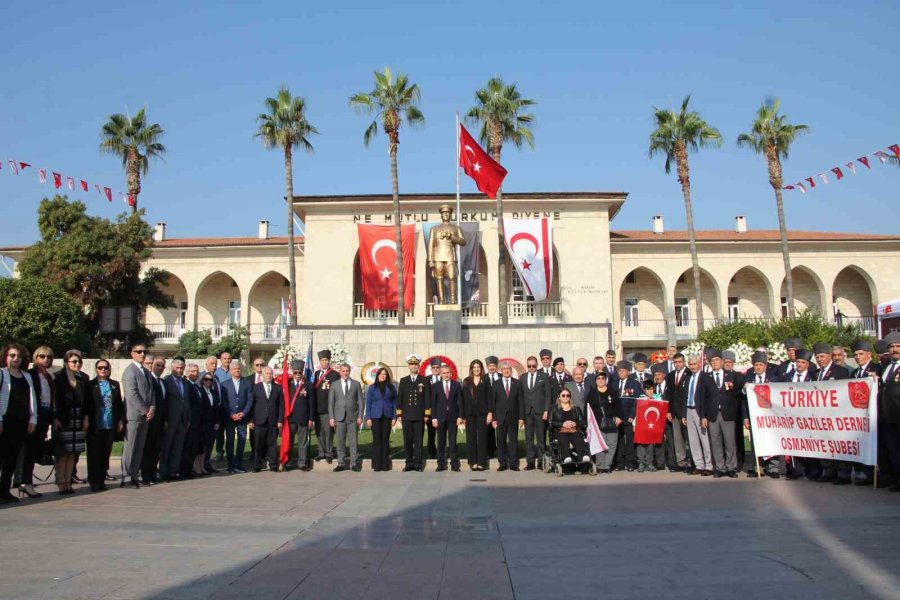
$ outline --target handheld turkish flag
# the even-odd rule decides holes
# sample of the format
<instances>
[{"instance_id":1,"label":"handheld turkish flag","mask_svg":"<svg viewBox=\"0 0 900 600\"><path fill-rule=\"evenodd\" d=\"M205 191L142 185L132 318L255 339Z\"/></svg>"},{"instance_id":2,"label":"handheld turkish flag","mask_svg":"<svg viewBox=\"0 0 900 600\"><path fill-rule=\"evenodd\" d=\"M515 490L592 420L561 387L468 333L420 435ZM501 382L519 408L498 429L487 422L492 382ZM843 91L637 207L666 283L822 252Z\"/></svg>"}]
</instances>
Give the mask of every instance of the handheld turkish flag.
<instances>
[{"instance_id":1,"label":"handheld turkish flag","mask_svg":"<svg viewBox=\"0 0 900 600\"><path fill-rule=\"evenodd\" d=\"M386 226L358 224L359 248L359 268L365 309L390 310L398 310L398 280L397 251L394 226ZM415 240L415 224L401 225L401 239L403 255L404 287L404 305L408 308L413 306L414 298Z\"/></svg>"},{"instance_id":2,"label":"handheld turkish flag","mask_svg":"<svg viewBox=\"0 0 900 600\"><path fill-rule=\"evenodd\" d=\"M478 189L492 199L496 198L497 193L507 173L506 169L493 159L481 148L464 127L460 123L459 128L459 166L463 168L465 173L474 180Z\"/></svg>"},{"instance_id":3,"label":"handheld turkish flag","mask_svg":"<svg viewBox=\"0 0 900 600\"><path fill-rule=\"evenodd\" d=\"M645 398L639 398L636 403L634 426L634 444L662 444L668 410L668 401Z\"/></svg>"},{"instance_id":4,"label":"handheld turkish flag","mask_svg":"<svg viewBox=\"0 0 900 600\"><path fill-rule=\"evenodd\" d=\"M546 300L550 292L553 275L552 252L552 230L546 217L539 220L531 219L505 220L505 242L513 263L530 296L536 301Z\"/></svg>"},{"instance_id":5,"label":"handheld turkish flag","mask_svg":"<svg viewBox=\"0 0 900 600\"><path fill-rule=\"evenodd\" d=\"M587 410L588 424L586 435L591 455L595 455L603 452L609 450L609 448L602 435L593 411L590 405L586 405Z\"/></svg>"}]
</instances>

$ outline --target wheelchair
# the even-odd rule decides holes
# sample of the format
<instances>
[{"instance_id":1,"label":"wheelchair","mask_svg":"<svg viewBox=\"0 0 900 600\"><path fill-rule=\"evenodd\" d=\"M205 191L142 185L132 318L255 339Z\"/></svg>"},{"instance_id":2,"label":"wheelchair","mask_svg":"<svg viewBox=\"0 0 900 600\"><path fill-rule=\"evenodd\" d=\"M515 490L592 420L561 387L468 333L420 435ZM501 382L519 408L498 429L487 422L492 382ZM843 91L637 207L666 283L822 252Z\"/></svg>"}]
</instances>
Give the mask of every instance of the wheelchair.
<instances>
[{"instance_id":1,"label":"wheelchair","mask_svg":"<svg viewBox=\"0 0 900 600\"><path fill-rule=\"evenodd\" d=\"M541 465L543 472L548 473L553 472L557 477L561 477L566 474L580 473L594 476L598 475L599 470L592 459L589 464L581 462L582 456L576 456L574 449L570 449L569 455L573 460L568 463L563 462L566 457L561 457L561 451L559 442L555 434L552 437L549 448L544 454L542 458Z\"/></svg>"}]
</instances>

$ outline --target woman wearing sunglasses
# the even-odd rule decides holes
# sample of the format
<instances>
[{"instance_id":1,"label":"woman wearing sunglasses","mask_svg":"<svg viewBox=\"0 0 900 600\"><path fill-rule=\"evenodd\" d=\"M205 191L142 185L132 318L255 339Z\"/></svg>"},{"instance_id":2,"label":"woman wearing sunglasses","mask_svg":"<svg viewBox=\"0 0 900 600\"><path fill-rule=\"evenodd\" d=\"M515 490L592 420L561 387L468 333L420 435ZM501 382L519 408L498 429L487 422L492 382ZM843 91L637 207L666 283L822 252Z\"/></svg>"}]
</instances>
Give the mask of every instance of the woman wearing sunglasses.
<instances>
[{"instance_id":1,"label":"woman wearing sunglasses","mask_svg":"<svg viewBox=\"0 0 900 600\"><path fill-rule=\"evenodd\" d=\"M74 494L76 490L72 488L72 474L80 453L85 451L85 433L83 420L85 405L90 397L87 387L86 377L80 371L83 361L81 353L77 350L68 350L64 356L64 368L57 373L54 380L55 400L54 426L56 482L61 495Z\"/></svg>"},{"instance_id":2,"label":"woman wearing sunglasses","mask_svg":"<svg viewBox=\"0 0 900 600\"><path fill-rule=\"evenodd\" d=\"M95 362L96 377L88 383L88 397L84 407L83 429L86 434L86 439L88 470L88 481L92 492L101 492L107 489L105 481L109 463L109 459L115 434L124 431L124 406L119 382L111 379L111 365L105 358Z\"/></svg>"},{"instance_id":3,"label":"woman wearing sunglasses","mask_svg":"<svg viewBox=\"0 0 900 600\"><path fill-rule=\"evenodd\" d=\"M580 457L580 469L589 464L591 460L586 447L585 438L586 421L582 409L577 406L573 406L569 389L564 389L560 392L555 406L551 409L550 420L551 431L555 434L559 444L560 456L563 464L570 464L574 461L570 455L573 448L577 457Z\"/></svg>"},{"instance_id":4,"label":"woman wearing sunglasses","mask_svg":"<svg viewBox=\"0 0 900 600\"><path fill-rule=\"evenodd\" d=\"M23 369L28 363L29 359L27 349L17 344L9 344L0 351L0 418L0 504L19 502L9 491L18 457L24 446L27 435L34 432L37 422L37 411L36 398L31 377Z\"/></svg>"}]
</instances>

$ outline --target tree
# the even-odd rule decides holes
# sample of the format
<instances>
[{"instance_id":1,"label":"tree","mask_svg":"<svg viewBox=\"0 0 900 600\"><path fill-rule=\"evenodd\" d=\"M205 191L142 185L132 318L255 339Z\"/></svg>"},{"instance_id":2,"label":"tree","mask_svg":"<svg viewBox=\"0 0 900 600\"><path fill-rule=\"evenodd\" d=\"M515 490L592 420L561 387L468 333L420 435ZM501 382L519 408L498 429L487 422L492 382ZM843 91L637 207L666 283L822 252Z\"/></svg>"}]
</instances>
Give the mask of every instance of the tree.
<instances>
[{"instance_id":1,"label":"tree","mask_svg":"<svg viewBox=\"0 0 900 600\"><path fill-rule=\"evenodd\" d=\"M404 118L410 127L415 128L424 124L424 115L418 107L420 100L420 90L417 84L411 84L405 74L398 73L395 79L389 67L385 67L383 72L374 71L375 87L369 93L357 93L351 96L348 103L359 112L376 115L364 133L364 144L367 148L377 133L380 118L382 128L389 140L389 153L392 188L398 282L398 326L405 326L405 277L403 262L397 157L401 124Z\"/></svg>"},{"instance_id":2,"label":"tree","mask_svg":"<svg viewBox=\"0 0 900 600\"><path fill-rule=\"evenodd\" d=\"M150 258L152 241L151 228L143 219L144 210L129 214L120 214L115 222L86 214L86 206L80 201L69 202L66 196L57 195L51 199L43 199L38 210L38 222L41 240L28 248L18 266L21 277L33 277L58 285L81 305L88 331L95 335L99 327L100 309L104 306L135 306L138 315L142 315L147 306L170 308L175 306L173 299L158 288L168 280L168 274L156 268L147 269L141 277L142 263ZM130 339L151 340L153 335L141 326Z\"/></svg>"},{"instance_id":3,"label":"tree","mask_svg":"<svg viewBox=\"0 0 900 600\"><path fill-rule=\"evenodd\" d=\"M0 279L0 341L0 345L17 342L32 350L39 345L49 345L57 356L70 349L77 348L86 350L89 340L85 334L83 314L78 303L58 285L32 277Z\"/></svg>"},{"instance_id":4,"label":"tree","mask_svg":"<svg viewBox=\"0 0 900 600\"><path fill-rule=\"evenodd\" d=\"M807 125L793 125L787 122L786 115L778 114L780 100L776 99L764 103L758 110L750 132L738 135L737 142L738 147L748 147L758 154L762 154L767 161L769 182L775 193L783 259L785 271L785 280L788 314L789 318L796 316L793 292L793 282L782 196L783 182L781 160L787 160L790 147L798 135L810 131Z\"/></svg>"},{"instance_id":5,"label":"tree","mask_svg":"<svg viewBox=\"0 0 900 600\"><path fill-rule=\"evenodd\" d=\"M286 187L289 275L290 325L297 325L296 267L295 260L292 152L295 147L303 148L307 153L312 154L314 149L308 138L311 134L318 134L317 129L308 122L306 115L306 103L303 97L293 97L287 87L282 86L274 98L267 98L264 103L268 112L259 114L257 118L258 128L256 136L262 140L264 146L269 149L282 148L284 152Z\"/></svg>"},{"instance_id":6,"label":"tree","mask_svg":"<svg viewBox=\"0 0 900 600\"><path fill-rule=\"evenodd\" d=\"M127 178L128 195L134 200L131 204L133 214L138 211L138 197L141 191L141 176L147 176L150 158L161 158L167 149L159 141L165 131L157 124L147 124L145 110L141 109L133 118L119 113L111 115L101 129L102 140L100 144L100 151L121 157Z\"/></svg>"},{"instance_id":7,"label":"tree","mask_svg":"<svg viewBox=\"0 0 900 600\"><path fill-rule=\"evenodd\" d=\"M520 112L536 103L534 100L522 97L515 84L507 85L498 75L489 79L485 87L475 92L476 104L465 114L465 120L474 125L481 124L479 137L481 142L488 150L494 160L500 163L502 147L507 142L511 142L518 148L527 143L529 147L534 148L534 140L533 133L529 127L534 121L533 114ZM502 190L498 190L496 198L496 212L498 217L500 321L505 326L508 322L507 304L508 300L505 238Z\"/></svg>"},{"instance_id":8,"label":"tree","mask_svg":"<svg viewBox=\"0 0 900 600\"><path fill-rule=\"evenodd\" d=\"M228 352L234 357L241 356L248 348L249 331L247 327L236 325L231 325L228 333L210 346L209 350L209 354L218 356L223 352Z\"/></svg>"},{"instance_id":9,"label":"tree","mask_svg":"<svg viewBox=\"0 0 900 600\"><path fill-rule=\"evenodd\" d=\"M210 328L196 331L187 331L179 337L175 349L175 355L187 357L205 357L210 355L209 350L213 343Z\"/></svg>"},{"instance_id":10,"label":"tree","mask_svg":"<svg viewBox=\"0 0 900 600\"><path fill-rule=\"evenodd\" d=\"M686 213L692 269L694 292L697 314L697 329L699 335L704 330L704 322L699 263L696 245L696 236L693 218L690 177L689 152L697 152L700 148L718 147L722 146L722 137L718 130L705 122L697 111L688 111L688 105L691 97L689 94L683 101L679 112L654 107L655 130L650 135L649 155L663 154L665 158L665 173L670 173L673 160L675 162L678 181L681 185Z\"/></svg>"}]
</instances>

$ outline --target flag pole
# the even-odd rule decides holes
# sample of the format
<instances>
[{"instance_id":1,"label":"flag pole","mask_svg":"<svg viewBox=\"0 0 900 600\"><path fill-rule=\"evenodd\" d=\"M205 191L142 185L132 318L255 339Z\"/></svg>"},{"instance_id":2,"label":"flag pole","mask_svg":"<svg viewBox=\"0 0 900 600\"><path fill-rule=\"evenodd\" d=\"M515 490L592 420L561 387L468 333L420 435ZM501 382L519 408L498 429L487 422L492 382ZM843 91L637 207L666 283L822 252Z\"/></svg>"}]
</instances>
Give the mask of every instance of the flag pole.
<instances>
[{"instance_id":1,"label":"flag pole","mask_svg":"<svg viewBox=\"0 0 900 600\"><path fill-rule=\"evenodd\" d=\"M456 125L455 129L456 147L455 167L456 181L456 225L461 228L460 221L461 210L460 189L459 167L460 147L460 130L459 113L457 110L455 121ZM457 300L460 306L462 306L462 280L461 257L461 252L459 246L457 246Z\"/></svg>"}]
</instances>

